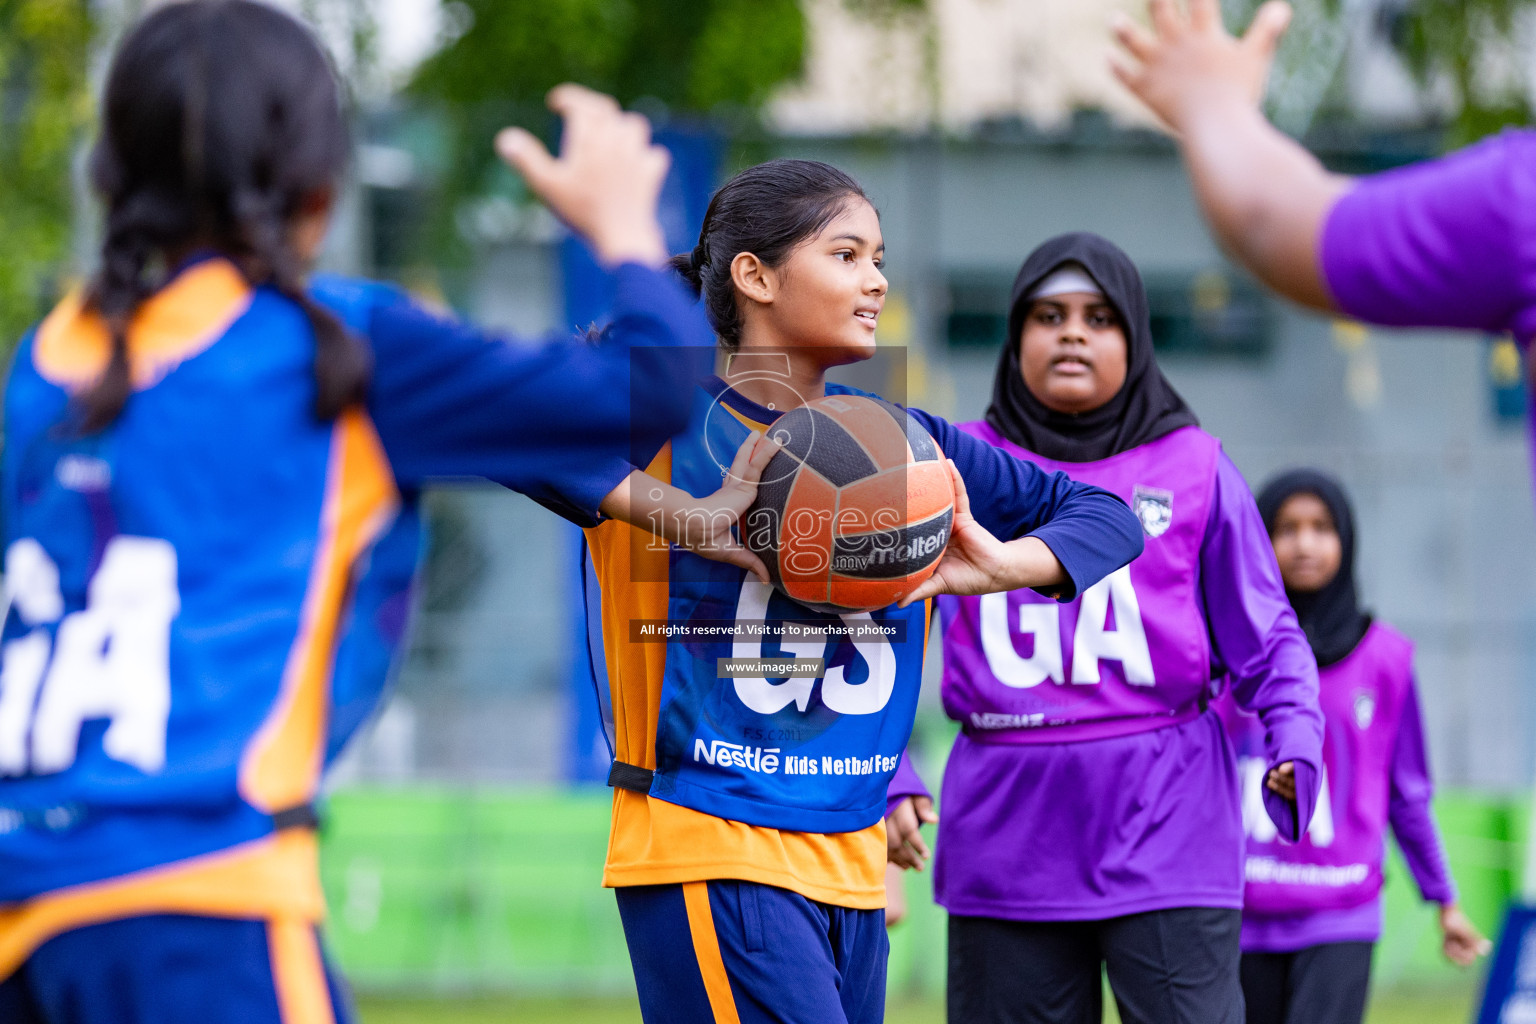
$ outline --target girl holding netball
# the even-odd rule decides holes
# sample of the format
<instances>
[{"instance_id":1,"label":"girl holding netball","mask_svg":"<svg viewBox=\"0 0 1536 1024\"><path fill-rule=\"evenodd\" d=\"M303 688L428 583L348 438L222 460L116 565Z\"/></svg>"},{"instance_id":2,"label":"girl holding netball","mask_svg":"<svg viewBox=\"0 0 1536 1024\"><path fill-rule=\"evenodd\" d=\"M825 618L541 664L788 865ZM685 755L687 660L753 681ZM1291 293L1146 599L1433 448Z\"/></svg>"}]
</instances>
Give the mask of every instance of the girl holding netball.
<instances>
[{"instance_id":1,"label":"girl holding netball","mask_svg":"<svg viewBox=\"0 0 1536 1024\"><path fill-rule=\"evenodd\" d=\"M1262 724L1224 700L1220 708L1236 748L1245 788L1245 825L1248 831L1241 973L1249 1024L1360 1024L1366 1006L1372 953L1382 929L1381 889L1386 827L1389 823L1424 899L1438 903L1445 957L1465 967L1488 950L1488 943L1456 905L1456 895L1430 805L1432 789L1412 665L1412 645L1405 637L1359 608L1354 578L1354 521L1348 499L1335 479L1314 470L1295 470L1275 478L1259 494L1258 505L1273 544L1285 588L1318 662L1325 727L1322 785L1317 810L1304 836L1285 843L1257 810L1262 776Z\"/></svg>"},{"instance_id":2,"label":"girl holding netball","mask_svg":"<svg viewBox=\"0 0 1536 1024\"><path fill-rule=\"evenodd\" d=\"M957 499L948 549L935 575L901 604L842 616L798 603L738 565L653 543L649 532L611 521L587 531L602 598L602 630L614 706L617 758L610 780L616 787L604 884L615 887L645 1020L670 1024L719 1021L865 1024L883 1020L887 944L883 919L886 791L913 725L931 595L1036 588L1069 600L1141 551L1141 530L1119 498L1013 457L924 412L868 402L879 420L896 422L918 460L950 459ZM698 389L693 423L603 506L636 522L674 498L709 499L720 487L726 461L758 431L776 433L780 416L815 399L869 399L825 379L829 369L870 358L887 287L879 216L857 183L839 170L812 161L780 160L747 169L722 186L709 205L698 245L675 265L702 298L723 352L724 372ZM803 677L754 671L721 676L725 659L810 659L817 667ZM814 446L858 460L858 440L829 415L817 421ZM667 642L645 642L644 623L662 622L699 631ZM799 637L764 637L751 627L762 624L799 629ZM869 629L860 636L805 634L817 629ZM773 457L760 490L779 487ZM722 623L741 628L722 639L709 632Z\"/></svg>"},{"instance_id":3,"label":"girl holding netball","mask_svg":"<svg viewBox=\"0 0 1536 1024\"><path fill-rule=\"evenodd\" d=\"M574 86L552 93L552 107L566 118L565 151L555 160L524 134L507 136L503 148L534 188L617 271L617 317L604 340L528 348L422 312L396 290L369 282L306 278L335 198L350 142L336 74L311 33L279 10L245 0L197 0L160 6L126 34L107 77L91 173L107 214L98 269L19 344L7 383L0 499L5 527L6 613L0 657L0 1019L28 1024L159 1024L213 1020L328 1024L350 1013L316 940L322 909L312 803L322 770L377 702L406 618L420 543L419 491L432 477L489 477L590 522L638 450L654 449L687 421L689 387L703 368L685 355L711 339L684 292L660 272L667 256L654 210L667 164L642 119Z\"/></svg>"},{"instance_id":4,"label":"girl holding netball","mask_svg":"<svg viewBox=\"0 0 1536 1024\"><path fill-rule=\"evenodd\" d=\"M962 725L944 775L935 882L936 900L949 910L949 1021L1075 1024L1100 1020L1104 970L1124 1021L1140 1024L1239 1024L1243 1005L1238 973L1243 837L1232 751L1210 703L1224 685L1263 722L1269 787L1261 802L1277 833L1293 840L1309 819L1317 789L1322 737L1315 664L1285 596L1259 513L1240 474L1162 375L1153 354L1146 296L1136 267L1118 247L1094 234L1069 234L1049 240L1027 257L1015 281L1007 336L985 420L961 425L969 435L1053 471L1104 487L1130 503L1146 535L1144 555L1064 604L1045 603L1029 591L939 598L944 630L943 706Z\"/></svg>"}]
</instances>

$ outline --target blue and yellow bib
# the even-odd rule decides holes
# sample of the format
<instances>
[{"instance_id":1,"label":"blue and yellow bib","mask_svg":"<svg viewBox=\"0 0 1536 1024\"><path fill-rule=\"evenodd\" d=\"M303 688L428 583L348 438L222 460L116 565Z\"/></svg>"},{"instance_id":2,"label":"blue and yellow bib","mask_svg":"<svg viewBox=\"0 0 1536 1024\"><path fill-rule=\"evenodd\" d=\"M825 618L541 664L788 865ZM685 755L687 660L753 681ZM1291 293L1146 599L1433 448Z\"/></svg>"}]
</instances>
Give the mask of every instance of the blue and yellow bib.
<instances>
[{"instance_id":1,"label":"blue and yellow bib","mask_svg":"<svg viewBox=\"0 0 1536 1024\"><path fill-rule=\"evenodd\" d=\"M769 828L828 833L857 831L882 820L886 788L911 731L919 692L927 615L926 605L836 616L801 606L738 568L674 548L629 552L627 578L604 577L605 558L596 559L605 605L605 636L617 707L627 687L656 687L645 664L664 651L656 702L654 768L648 795L717 817ZM749 402L717 380L698 393L692 425L650 469L667 472L671 483L698 497L717 491L733 456L752 430L764 430L777 414ZM787 658L822 660L824 673L795 677L735 670L756 660ZM640 591L666 587L664 620ZM667 547L632 529L628 545ZM619 759L647 768L638 752L620 750ZM851 389L829 384L828 394L861 394ZM664 568L657 579L647 578L646 565Z\"/></svg>"}]
</instances>

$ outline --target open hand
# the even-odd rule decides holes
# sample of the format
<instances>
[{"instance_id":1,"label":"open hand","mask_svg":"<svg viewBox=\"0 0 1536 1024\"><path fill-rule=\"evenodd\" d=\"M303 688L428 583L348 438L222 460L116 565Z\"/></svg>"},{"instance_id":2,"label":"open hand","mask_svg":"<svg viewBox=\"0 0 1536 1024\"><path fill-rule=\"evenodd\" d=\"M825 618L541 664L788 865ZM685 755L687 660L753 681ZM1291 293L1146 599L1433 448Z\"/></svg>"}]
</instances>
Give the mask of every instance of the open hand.
<instances>
[{"instance_id":1,"label":"open hand","mask_svg":"<svg viewBox=\"0 0 1536 1024\"><path fill-rule=\"evenodd\" d=\"M498 133L494 144L499 155L525 178L530 188L570 227L589 241L600 260L610 266L632 261L659 267L669 256L657 217L657 201L671 161L665 148L652 144L650 123L643 115L624 111L612 97L568 82L549 91L548 107L564 119L559 158L553 157L537 138L521 128L507 128Z\"/></svg>"},{"instance_id":2,"label":"open hand","mask_svg":"<svg viewBox=\"0 0 1536 1024\"><path fill-rule=\"evenodd\" d=\"M1290 23L1291 9L1283 0L1271 0L1260 7L1244 37L1236 39L1222 27L1218 0L1187 0L1187 10L1179 0L1150 0L1151 32L1121 13L1111 29L1124 50L1111 55L1111 68L1118 79L1176 133L1182 133L1202 106L1240 103L1258 107L1279 40Z\"/></svg>"},{"instance_id":3,"label":"open hand","mask_svg":"<svg viewBox=\"0 0 1536 1024\"><path fill-rule=\"evenodd\" d=\"M930 798L925 796L910 796L902 799L886 818L888 853L888 862L901 867L921 871L924 863L931 857L931 851L921 835L920 828L923 824L936 824L938 819Z\"/></svg>"}]
</instances>

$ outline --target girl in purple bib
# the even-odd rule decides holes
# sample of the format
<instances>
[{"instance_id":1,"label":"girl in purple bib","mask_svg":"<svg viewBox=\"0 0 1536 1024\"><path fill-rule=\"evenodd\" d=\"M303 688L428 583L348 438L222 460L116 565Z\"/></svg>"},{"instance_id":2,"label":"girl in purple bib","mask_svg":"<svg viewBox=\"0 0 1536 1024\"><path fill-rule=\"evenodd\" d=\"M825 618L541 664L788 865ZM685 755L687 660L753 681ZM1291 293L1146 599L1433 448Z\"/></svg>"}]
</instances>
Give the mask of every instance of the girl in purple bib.
<instances>
[{"instance_id":1,"label":"girl in purple bib","mask_svg":"<svg viewBox=\"0 0 1536 1024\"><path fill-rule=\"evenodd\" d=\"M948 1009L951 1024L997 1021L1072 1024L1100 1020L1104 969L1124 1022L1236 1024L1243 1018L1238 975L1243 836L1234 759L1221 722L1208 706L1227 678L1239 705L1258 713L1268 733L1264 759L1274 781L1262 803L1277 832L1293 839L1309 820L1322 761L1315 664L1284 593L1262 522L1243 478L1157 369L1145 293L1137 268L1119 248L1094 234L1070 234L1047 241L1026 260L1014 285L1008 335L986 420L961 427L1013 454L1109 490L1129 503L1144 527L1145 554L1064 606L1047 603L1028 591L939 599L944 625L943 705L962 726L944 776L935 881L936 899L950 911Z\"/></svg>"},{"instance_id":2,"label":"girl in purple bib","mask_svg":"<svg viewBox=\"0 0 1536 1024\"><path fill-rule=\"evenodd\" d=\"M1249 1024L1359 1024L1364 1015L1373 947L1382 932L1381 886L1385 827L1390 824L1424 898L1439 903L1444 955L1467 966L1489 945L1460 909L1430 806L1432 790L1412 666L1412 645L1404 636L1360 610L1354 580L1353 512L1340 485L1314 470L1296 470L1272 480L1259 495L1258 504L1271 538L1286 590L1318 661L1325 728L1322 787L1311 823L1299 841L1283 843L1258 806L1264 763L1262 724L1226 701L1219 706L1236 748L1244 790L1244 823L1248 833L1241 973Z\"/></svg>"}]
</instances>

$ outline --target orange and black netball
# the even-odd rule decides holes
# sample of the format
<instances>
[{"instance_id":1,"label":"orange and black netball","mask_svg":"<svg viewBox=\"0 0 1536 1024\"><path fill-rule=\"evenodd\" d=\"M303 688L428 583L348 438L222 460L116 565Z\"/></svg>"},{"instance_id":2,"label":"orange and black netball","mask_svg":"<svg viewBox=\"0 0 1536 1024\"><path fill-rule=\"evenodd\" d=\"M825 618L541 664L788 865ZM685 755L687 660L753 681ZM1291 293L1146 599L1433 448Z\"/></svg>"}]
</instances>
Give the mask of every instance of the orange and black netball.
<instances>
[{"instance_id":1,"label":"orange and black netball","mask_svg":"<svg viewBox=\"0 0 1536 1024\"><path fill-rule=\"evenodd\" d=\"M898 601L932 574L947 544L953 522L954 490L946 460L933 438L900 407L868 396L834 395L815 400L782 415L768 431L781 447L764 471L756 500L744 519L745 543L763 560L776 587L791 598L814 609L839 614L874 610Z\"/></svg>"}]
</instances>

